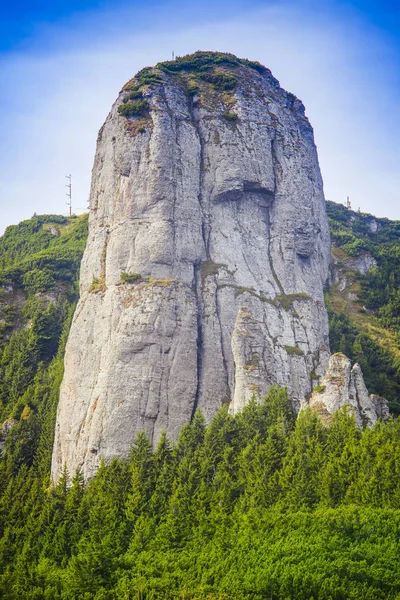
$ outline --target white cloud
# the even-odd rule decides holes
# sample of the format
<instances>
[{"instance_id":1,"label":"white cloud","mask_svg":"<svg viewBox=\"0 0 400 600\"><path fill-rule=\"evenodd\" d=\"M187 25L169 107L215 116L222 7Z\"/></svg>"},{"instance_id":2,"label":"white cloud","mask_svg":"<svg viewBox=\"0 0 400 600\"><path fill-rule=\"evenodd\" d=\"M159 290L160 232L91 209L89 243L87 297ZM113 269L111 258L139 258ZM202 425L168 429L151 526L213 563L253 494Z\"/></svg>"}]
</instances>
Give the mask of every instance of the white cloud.
<instances>
[{"instance_id":1,"label":"white cloud","mask_svg":"<svg viewBox=\"0 0 400 600\"><path fill-rule=\"evenodd\" d=\"M349 194L354 207L380 215L400 218L398 203L400 146L399 141L398 85L391 67L397 58L378 32L368 28L356 14L314 11L309 6L296 4L235 7L230 18L223 18L221 14L214 21L201 12L196 19L185 14L172 19L171 6L159 10L154 20L150 14L125 12L87 15L84 19L41 31L34 45L12 55L5 56L0 64L3 83L0 100L0 125L2 132L0 151L0 177L2 182L0 228L30 216L35 212L66 212L65 174L73 174L73 203L78 212L86 207L97 132L122 84L144 66L169 58L173 48L178 55L201 49L221 50L258 60L270 68L283 85L302 99L315 130L327 197L342 202ZM44 45L46 39L51 49L46 51Z\"/></svg>"}]
</instances>

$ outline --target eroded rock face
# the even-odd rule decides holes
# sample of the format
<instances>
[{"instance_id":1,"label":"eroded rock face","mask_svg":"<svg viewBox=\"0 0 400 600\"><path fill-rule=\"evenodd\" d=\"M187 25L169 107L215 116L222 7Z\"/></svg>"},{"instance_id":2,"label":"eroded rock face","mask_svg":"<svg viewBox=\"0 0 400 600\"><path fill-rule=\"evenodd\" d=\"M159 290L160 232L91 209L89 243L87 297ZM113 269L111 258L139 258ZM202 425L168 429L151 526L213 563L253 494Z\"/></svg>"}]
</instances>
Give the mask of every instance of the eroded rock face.
<instances>
[{"instance_id":1,"label":"eroded rock face","mask_svg":"<svg viewBox=\"0 0 400 600\"><path fill-rule=\"evenodd\" d=\"M328 274L330 242L322 185L313 133L301 102L283 90L267 69L259 70L243 65L218 68L233 73L237 81L235 89L223 93L202 80L194 96L186 91L193 75L183 72L178 75L152 70L160 82L140 88L150 112L140 118L122 116L118 110L135 81L119 96L99 134L92 179L89 238L81 269L80 297L66 349L65 370L58 410L52 468L53 479L57 479L65 463L71 473L80 467L86 478L93 475L101 458L127 457L136 434L143 429L155 444L164 428L173 439L199 406L208 421L225 402L236 413L254 393L261 398L273 383L287 386L295 409L312 388L312 376L324 374L329 360L327 316L323 301L323 286Z\"/></svg>"},{"instance_id":2,"label":"eroded rock face","mask_svg":"<svg viewBox=\"0 0 400 600\"><path fill-rule=\"evenodd\" d=\"M355 276L359 273L365 275L372 269L377 266L377 260L367 251L362 252L359 256L355 257L348 256L339 248L333 248L331 265L330 282L335 285L336 284L340 293L342 293L354 283Z\"/></svg>"},{"instance_id":3,"label":"eroded rock face","mask_svg":"<svg viewBox=\"0 0 400 600\"><path fill-rule=\"evenodd\" d=\"M341 353L337 353L331 356L328 369L319 386L313 392L308 403L311 409L318 413L325 424L329 424L334 413L345 405L349 405L352 409L358 426L372 426L379 418L386 419L389 415L388 405L385 399L373 394L369 395L363 377L362 370L357 362L351 369L351 361Z\"/></svg>"}]
</instances>

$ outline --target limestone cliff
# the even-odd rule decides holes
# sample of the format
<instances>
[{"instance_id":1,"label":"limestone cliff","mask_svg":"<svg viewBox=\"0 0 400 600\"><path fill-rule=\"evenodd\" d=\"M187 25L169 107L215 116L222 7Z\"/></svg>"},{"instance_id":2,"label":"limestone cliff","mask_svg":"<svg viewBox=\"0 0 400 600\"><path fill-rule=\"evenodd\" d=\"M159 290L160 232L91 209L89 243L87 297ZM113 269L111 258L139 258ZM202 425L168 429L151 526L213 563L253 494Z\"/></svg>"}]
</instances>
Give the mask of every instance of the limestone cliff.
<instances>
[{"instance_id":1,"label":"limestone cliff","mask_svg":"<svg viewBox=\"0 0 400 600\"><path fill-rule=\"evenodd\" d=\"M124 87L99 133L92 178L89 236L81 270L80 297L66 349L65 370L58 409L52 471L56 480L64 463L72 473L78 466L88 478L95 472L101 457L127 456L136 433L142 429L156 443L163 428L173 439L199 406L208 420L226 402L236 413L254 393L261 398L271 384L287 385L295 410L326 370L329 358L327 318L323 300L323 286L328 274L330 244L324 197L313 132L300 100L283 90L267 68L229 55L201 53L142 71Z\"/></svg>"},{"instance_id":2,"label":"limestone cliff","mask_svg":"<svg viewBox=\"0 0 400 600\"><path fill-rule=\"evenodd\" d=\"M314 389L308 403L311 409L318 413L325 424L329 424L334 413L345 405L349 406L355 417L358 426L372 425L379 419L386 419L389 415L388 407L386 400L374 394L369 395L368 391L365 385L361 369L357 362L351 369L351 361L341 353L337 353L331 356L326 374L322 379L321 384Z\"/></svg>"}]
</instances>

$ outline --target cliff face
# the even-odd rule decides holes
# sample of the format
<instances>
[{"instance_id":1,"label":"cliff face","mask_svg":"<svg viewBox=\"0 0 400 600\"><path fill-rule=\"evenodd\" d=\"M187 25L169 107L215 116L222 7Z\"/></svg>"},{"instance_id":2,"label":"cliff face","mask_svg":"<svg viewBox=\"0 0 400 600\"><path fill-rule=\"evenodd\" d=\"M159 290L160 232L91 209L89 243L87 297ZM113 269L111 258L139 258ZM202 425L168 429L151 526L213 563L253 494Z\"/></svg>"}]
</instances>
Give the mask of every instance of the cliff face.
<instances>
[{"instance_id":1,"label":"cliff face","mask_svg":"<svg viewBox=\"0 0 400 600\"><path fill-rule=\"evenodd\" d=\"M337 353L331 356L326 374L322 379L321 385L317 386L309 399L308 404L312 410L318 413L325 424L329 425L333 414L347 404L355 417L358 426L371 426L379 419L387 420L389 413L386 400L375 394L369 394L365 384L361 368L357 362L351 369L351 361L341 353Z\"/></svg>"},{"instance_id":2,"label":"cliff face","mask_svg":"<svg viewBox=\"0 0 400 600\"><path fill-rule=\"evenodd\" d=\"M208 420L226 402L234 413L254 394L261 397L272 383L287 386L295 409L325 372L329 359L327 318L323 300L323 286L328 274L330 243L321 178L312 131L301 102L281 88L268 70L257 64L209 53L196 55L200 60L166 63L140 73L122 90L99 134L92 179L89 236L81 271L81 295L66 348L65 369L57 418L52 474L56 480L64 463L72 473L78 467L90 478L102 457L127 456L134 436L143 429L155 443L164 428L173 439L199 406Z\"/></svg>"}]
</instances>

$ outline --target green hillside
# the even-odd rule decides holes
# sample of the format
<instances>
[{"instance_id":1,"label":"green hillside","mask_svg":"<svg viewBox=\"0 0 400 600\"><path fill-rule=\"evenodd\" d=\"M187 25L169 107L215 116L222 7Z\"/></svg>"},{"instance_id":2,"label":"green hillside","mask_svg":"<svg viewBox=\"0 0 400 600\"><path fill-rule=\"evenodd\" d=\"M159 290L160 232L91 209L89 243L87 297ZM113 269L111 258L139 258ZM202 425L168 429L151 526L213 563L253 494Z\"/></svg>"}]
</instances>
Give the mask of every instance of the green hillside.
<instances>
[{"instance_id":1,"label":"green hillside","mask_svg":"<svg viewBox=\"0 0 400 600\"><path fill-rule=\"evenodd\" d=\"M51 448L58 391L63 369L63 351L73 312L78 296L78 272L87 236L87 215L69 219L56 215L34 216L16 226L8 227L0 242L0 422L4 422L0 434L0 447L5 447L4 456L0 464L1 479L0 484L3 490L10 478L19 473L19 469L34 466L42 473L49 473L49 449ZM6 436L6 430L12 427L11 432Z\"/></svg>"},{"instance_id":2,"label":"green hillside","mask_svg":"<svg viewBox=\"0 0 400 600\"><path fill-rule=\"evenodd\" d=\"M163 437L154 453L143 434L137 437L129 460L103 465L85 489L80 474L64 473L58 485L51 488L49 474L58 393L63 371L64 348L78 292L79 266L87 235L87 216L68 219L57 216L37 216L7 230L0 240L0 398L1 402L0 461L0 597L21 600L190 599L194 600L279 599L373 600L400 598L400 421L396 419L361 432L345 410L336 414L330 427L325 429L315 415L305 410L295 421L285 391L273 387L262 406L251 404L234 418L223 408L207 428L200 413L183 429L176 445ZM333 245L333 278L325 296L329 309L332 351L341 350L361 363L370 391L385 395L396 412L400 406L399 343L399 295L400 223L356 213L328 202ZM359 271L375 263L364 275Z\"/></svg>"},{"instance_id":3,"label":"green hillside","mask_svg":"<svg viewBox=\"0 0 400 600\"><path fill-rule=\"evenodd\" d=\"M333 276L326 297L330 320L330 340L332 352L341 351L361 365L369 391L387 398L392 412L398 414L400 410L400 222L376 218L370 215L354 212L338 204L327 202L332 242ZM363 275L359 270L360 264L372 258L376 265Z\"/></svg>"}]
</instances>

